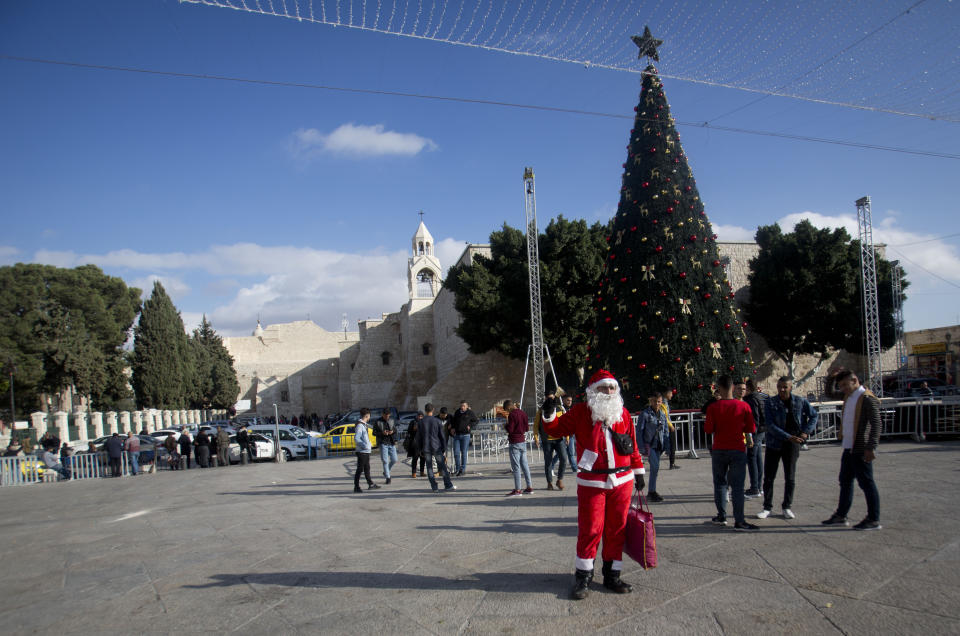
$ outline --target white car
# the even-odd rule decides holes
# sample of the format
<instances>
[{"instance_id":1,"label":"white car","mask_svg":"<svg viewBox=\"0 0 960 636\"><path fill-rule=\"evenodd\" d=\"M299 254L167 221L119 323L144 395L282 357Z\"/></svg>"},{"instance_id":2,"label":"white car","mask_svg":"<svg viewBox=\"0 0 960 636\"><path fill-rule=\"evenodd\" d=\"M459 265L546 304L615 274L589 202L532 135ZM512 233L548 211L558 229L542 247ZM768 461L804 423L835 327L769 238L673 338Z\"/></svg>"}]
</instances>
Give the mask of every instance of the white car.
<instances>
[{"instance_id":1,"label":"white car","mask_svg":"<svg viewBox=\"0 0 960 636\"><path fill-rule=\"evenodd\" d=\"M254 448L254 457L249 458L253 461L272 459L275 457L274 444L272 440L258 433L249 433L249 439ZM235 435L230 435L229 456L230 463L239 463L241 460L241 450Z\"/></svg>"},{"instance_id":2,"label":"white car","mask_svg":"<svg viewBox=\"0 0 960 636\"><path fill-rule=\"evenodd\" d=\"M171 429L163 429L154 431L149 434L152 437L158 440L161 444L171 434L173 434L175 440L179 439L181 433L179 430Z\"/></svg>"}]
</instances>

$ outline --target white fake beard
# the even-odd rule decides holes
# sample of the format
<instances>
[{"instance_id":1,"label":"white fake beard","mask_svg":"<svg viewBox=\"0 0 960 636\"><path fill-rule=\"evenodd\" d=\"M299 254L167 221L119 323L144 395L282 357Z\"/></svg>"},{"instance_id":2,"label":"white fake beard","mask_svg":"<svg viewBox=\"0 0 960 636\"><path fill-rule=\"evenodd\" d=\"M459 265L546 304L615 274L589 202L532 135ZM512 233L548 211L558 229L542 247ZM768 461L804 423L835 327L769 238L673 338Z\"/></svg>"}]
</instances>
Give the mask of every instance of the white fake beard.
<instances>
[{"instance_id":1,"label":"white fake beard","mask_svg":"<svg viewBox=\"0 0 960 636\"><path fill-rule=\"evenodd\" d=\"M594 421L600 421L608 426L612 426L621 419L624 406L623 400L619 390L612 394L599 393L594 389L588 388L586 392L587 394L587 403L592 415Z\"/></svg>"}]
</instances>

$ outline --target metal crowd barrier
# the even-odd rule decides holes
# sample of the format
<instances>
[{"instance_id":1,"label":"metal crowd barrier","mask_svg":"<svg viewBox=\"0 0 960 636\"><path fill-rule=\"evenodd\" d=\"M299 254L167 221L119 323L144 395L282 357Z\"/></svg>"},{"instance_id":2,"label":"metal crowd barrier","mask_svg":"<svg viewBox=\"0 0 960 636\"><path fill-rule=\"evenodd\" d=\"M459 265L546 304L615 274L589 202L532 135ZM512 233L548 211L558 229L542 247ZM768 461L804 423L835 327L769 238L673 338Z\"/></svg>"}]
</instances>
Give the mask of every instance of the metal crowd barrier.
<instances>
[{"instance_id":1,"label":"metal crowd barrier","mask_svg":"<svg viewBox=\"0 0 960 636\"><path fill-rule=\"evenodd\" d=\"M882 438L908 436L920 442L930 435L960 435L960 396L945 396L940 397L907 398L887 398L881 400L881 417L883 425ZM671 422L675 425L677 441L676 453L696 454L710 449L710 436L703 431L705 416L698 410L678 410L671 412ZM834 442L838 440L838 431L842 425L841 421L842 401L813 403L818 412L818 423L816 432L808 439L808 443Z\"/></svg>"},{"instance_id":2,"label":"metal crowd barrier","mask_svg":"<svg viewBox=\"0 0 960 636\"><path fill-rule=\"evenodd\" d=\"M71 471L69 479L62 476L55 470L46 468L40 456L32 454L14 457L0 457L0 486L9 486L61 481L73 481L106 477L112 476L106 451L97 453L80 453L61 460L62 465ZM131 475L128 453L124 452L121 458L121 476ZM141 472L146 465L140 464Z\"/></svg>"}]
</instances>

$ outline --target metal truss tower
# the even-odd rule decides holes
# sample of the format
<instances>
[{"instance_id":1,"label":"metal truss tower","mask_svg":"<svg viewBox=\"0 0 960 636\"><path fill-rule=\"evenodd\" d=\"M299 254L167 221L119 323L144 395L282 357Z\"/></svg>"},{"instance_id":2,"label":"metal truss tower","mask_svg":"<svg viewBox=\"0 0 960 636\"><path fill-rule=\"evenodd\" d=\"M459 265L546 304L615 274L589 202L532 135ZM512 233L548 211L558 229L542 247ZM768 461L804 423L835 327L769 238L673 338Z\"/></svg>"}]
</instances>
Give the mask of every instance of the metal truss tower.
<instances>
[{"instance_id":1,"label":"metal truss tower","mask_svg":"<svg viewBox=\"0 0 960 636\"><path fill-rule=\"evenodd\" d=\"M857 212L861 253L861 267L864 327L868 372L868 378L865 384L877 397L882 397L882 367L879 317L875 254L872 230L872 217L869 195L855 201Z\"/></svg>"},{"instance_id":2,"label":"metal truss tower","mask_svg":"<svg viewBox=\"0 0 960 636\"><path fill-rule=\"evenodd\" d=\"M529 275L531 322L532 336L531 347L533 358L533 362L535 398L535 407L541 405L545 396L544 346L542 328L539 265L538 232L534 179L534 172L532 167L525 167L523 176L525 197L525 218Z\"/></svg>"},{"instance_id":3,"label":"metal truss tower","mask_svg":"<svg viewBox=\"0 0 960 636\"><path fill-rule=\"evenodd\" d=\"M901 270L899 261L892 261L892 291L894 311L895 345L897 364L897 390L902 391L905 383L907 359L903 328L904 324L903 311L903 302L901 276Z\"/></svg>"}]
</instances>

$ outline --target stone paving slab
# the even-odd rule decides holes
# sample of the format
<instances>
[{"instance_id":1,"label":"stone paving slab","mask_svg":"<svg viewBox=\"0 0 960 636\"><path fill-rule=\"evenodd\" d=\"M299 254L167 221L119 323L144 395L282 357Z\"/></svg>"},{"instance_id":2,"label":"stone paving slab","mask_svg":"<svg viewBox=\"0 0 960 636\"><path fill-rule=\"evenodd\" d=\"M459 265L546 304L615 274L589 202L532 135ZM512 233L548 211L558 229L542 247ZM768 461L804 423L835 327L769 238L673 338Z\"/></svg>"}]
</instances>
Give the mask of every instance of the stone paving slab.
<instances>
[{"instance_id":1,"label":"stone paving slab","mask_svg":"<svg viewBox=\"0 0 960 636\"><path fill-rule=\"evenodd\" d=\"M675 634L959 634L960 629L960 496L955 485L960 462L960 441L933 441L922 444L900 442L883 445L875 471L881 494L883 531L867 532L820 526L836 505L839 448L819 445L800 455L793 521L777 515L782 479L775 484L774 516L756 522L762 529L750 535L715 526L709 458L680 461L681 470L662 470L658 486L666 501L655 505L660 566L646 572L627 559L623 577L636 586L632 595L607 594L597 583L587 601L568 601L576 530L575 480L568 475L566 491L538 490L532 497L504 498L513 481L505 465L472 465L455 492L432 495L425 479L411 479L404 466L390 486L354 495L351 458L162 473L129 478L0 488L0 532L5 539L0 591L3 633L83 634L186 633L358 634L364 632L450 634L654 633ZM864 515L863 497L856 490L852 521ZM747 501L748 517L760 510L760 500ZM532 466L537 488L545 486L541 471ZM381 484L379 458L373 457L373 473Z\"/></svg>"}]
</instances>

